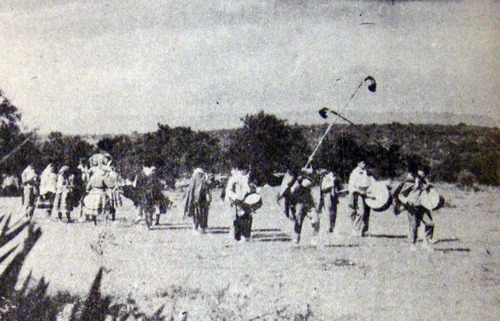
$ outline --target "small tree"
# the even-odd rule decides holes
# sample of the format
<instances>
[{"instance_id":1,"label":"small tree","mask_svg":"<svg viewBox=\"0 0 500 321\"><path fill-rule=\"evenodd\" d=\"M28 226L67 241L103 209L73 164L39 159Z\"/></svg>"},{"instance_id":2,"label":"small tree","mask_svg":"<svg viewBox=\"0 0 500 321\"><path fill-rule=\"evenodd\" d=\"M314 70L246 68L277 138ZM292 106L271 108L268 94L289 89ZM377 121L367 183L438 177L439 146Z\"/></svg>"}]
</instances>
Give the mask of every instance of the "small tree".
<instances>
[{"instance_id":1,"label":"small tree","mask_svg":"<svg viewBox=\"0 0 500 321\"><path fill-rule=\"evenodd\" d=\"M42 162L37 167L45 167L48 163L52 163L57 168L63 165L67 165L71 168L75 168L79 165L79 160L83 158L86 159L90 157L94 151L94 147L90 144L83 140L82 140L80 136L65 136L59 132L51 132L46 140L41 145Z\"/></svg>"},{"instance_id":2,"label":"small tree","mask_svg":"<svg viewBox=\"0 0 500 321\"><path fill-rule=\"evenodd\" d=\"M142 165L150 166L154 165L157 169L157 173L170 184L181 175L190 172L198 166L210 171L214 170L220 157L220 148L216 139L203 132L195 132L187 127L180 127L172 128L167 125L158 124L158 130L133 137L123 135L104 138L98 142L98 147L110 153L114 158L114 163L123 177L132 178L140 171Z\"/></svg>"},{"instance_id":3,"label":"small tree","mask_svg":"<svg viewBox=\"0 0 500 321\"><path fill-rule=\"evenodd\" d=\"M131 179L139 172L141 163L138 148L139 145L137 137L124 135L117 135L119 136L107 137L100 140L97 145L98 148L111 154L113 158L113 163L116 167L118 171L123 177Z\"/></svg>"},{"instance_id":4,"label":"small tree","mask_svg":"<svg viewBox=\"0 0 500 321\"><path fill-rule=\"evenodd\" d=\"M317 156L313 163L314 168L324 168L332 171L338 175L344 180L348 178L350 173L359 161L363 160L367 161L368 151L358 144L353 135L342 133L335 139L329 139L325 140L320 148Z\"/></svg>"},{"instance_id":5,"label":"small tree","mask_svg":"<svg viewBox=\"0 0 500 321\"><path fill-rule=\"evenodd\" d=\"M478 184L476 176L474 174L467 170L461 170L457 177L457 186L460 188L466 190L475 189L479 188L477 186Z\"/></svg>"},{"instance_id":6,"label":"small tree","mask_svg":"<svg viewBox=\"0 0 500 321\"><path fill-rule=\"evenodd\" d=\"M14 157L9 157L9 154L14 151L17 146L21 143L23 139L19 125L21 118L21 114L15 106L5 97L3 92L0 90L0 173L16 174L18 173L23 164L19 164Z\"/></svg>"},{"instance_id":7,"label":"small tree","mask_svg":"<svg viewBox=\"0 0 500 321\"><path fill-rule=\"evenodd\" d=\"M284 171L288 168L295 169L305 165L309 149L306 141L299 129L287 125L285 120L281 120L274 115L266 114L262 111L255 115L248 115L242 119L244 126L236 131L234 137L232 137L228 153L228 156L233 166L251 168L251 178L258 184L263 184L269 181L273 172L280 171Z\"/></svg>"}]
</instances>

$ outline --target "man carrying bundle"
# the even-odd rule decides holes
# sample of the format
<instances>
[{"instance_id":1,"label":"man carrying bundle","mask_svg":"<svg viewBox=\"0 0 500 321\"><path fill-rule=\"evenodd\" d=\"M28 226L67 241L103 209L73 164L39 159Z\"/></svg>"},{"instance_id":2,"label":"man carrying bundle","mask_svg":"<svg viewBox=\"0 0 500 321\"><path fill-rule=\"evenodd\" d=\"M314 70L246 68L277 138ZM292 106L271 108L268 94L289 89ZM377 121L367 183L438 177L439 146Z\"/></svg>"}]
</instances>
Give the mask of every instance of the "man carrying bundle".
<instances>
[{"instance_id":1,"label":"man carrying bundle","mask_svg":"<svg viewBox=\"0 0 500 321\"><path fill-rule=\"evenodd\" d=\"M194 226L195 230L199 230L201 234L205 234L207 228L209 207L211 202L211 195L209 179L209 175L200 168L196 168L193 173L186 195L184 215L193 218Z\"/></svg>"},{"instance_id":2,"label":"man carrying bundle","mask_svg":"<svg viewBox=\"0 0 500 321\"><path fill-rule=\"evenodd\" d=\"M414 249L418 238L418 229L421 223L424 225L425 234L424 243L424 247L429 250L432 250L429 244L433 243L434 224L431 211L422 205L422 195L433 186L427 182L424 171L418 170L416 166L410 163L409 168L409 173L405 179L397 188L394 193L395 207L394 206L395 214L399 214L400 209L401 207L408 212L409 228L409 237L411 244L411 248Z\"/></svg>"},{"instance_id":3,"label":"man carrying bundle","mask_svg":"<svg viewBox=\"0 0 500 321\"><path fill-rule=\"evenodd\" d=\"M360 161L357 166L352 172L349 178L349 207L351 211L350 216L354 226L354 232L356 236L366 237L369 228L370 207L366 204L365 200L367 196L366 193L368 188L371 184L372 180L368 175L365 162L364 161ZM362 213L359 213L359 207L362 206Z\"/></svg>"},{"instance_id":4,"label":"man carrying bundle","mask_svg":"<svg viewBox=\"0 0 500 321\"><path fill-rule=\"evenodd\" d=\"M156 212L156 217L155 226L160 224L160 214L166 214L169 203L169 199L163 194L163 185L158 176L155 166L144 166L137 178L133 199L135 206L139 207L139 213L134 223L137 223L144 219L149 229L153 223L153 216Z\"/></svg>"},{"instance_id":5,"label":"man carrying bundle","mask_svg":"<svg viewBox=\"0 0 500 321\"><path fill-rule=\"evenodd\" d=\"M282 182L282 187L278 196L278 203L281 198L285 198L285 211L294 222L295 242L297 245L300 241L302 228L305 217L310 217L314 238L312 242L315 246L317 243L317 238L319 231L320 224L318 210L315 205L311 190L313 186L313 180L312 178L313 170L309 168L303 168L300 173L288 172L292 174L292 179L288 178Z\"/></svg>"}]
</instances>

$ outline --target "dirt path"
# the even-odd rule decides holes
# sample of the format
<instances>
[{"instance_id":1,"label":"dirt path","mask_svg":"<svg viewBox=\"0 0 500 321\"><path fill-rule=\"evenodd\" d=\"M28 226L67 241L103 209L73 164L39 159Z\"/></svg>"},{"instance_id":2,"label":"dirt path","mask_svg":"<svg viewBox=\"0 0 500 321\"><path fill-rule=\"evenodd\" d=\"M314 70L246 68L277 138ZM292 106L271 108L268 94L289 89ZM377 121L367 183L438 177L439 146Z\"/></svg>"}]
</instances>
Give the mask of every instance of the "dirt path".
<instances>
[{"instance_id":1,"label":"dirt path","mask_svg":"<svg viewBox=\"0 0 500 321\"><path fill-rule=\"evenodd\" d=\"M340 203L338 223L334 234L327 234L326 217L322 217L321 244L317 249L309 245L311 233L309 222L305 223L303 245L295 248L290 240L293 227L274 200L276 189L264 188L264 205L255 216L253 238L250 243L237 243L232 240L229 228L231 219L229 209L216 197L210 213L208 235L198 235L192 231L190 222L182 217L180 195L175 200L176 205L154 230L148 231L144 224L132 225L135 211L129 202L119 211L119 222L95 227L87 223L66 224L48 221L40 212L36 221L43 227L44 234L28 259L22 274L31 272L36 279L43 276L49 281L51 291L63 290L82 295L86 293L99 266L107 268L102 290L122 303L131 298L145 311L154 311L165 304L165 314L177 316L184 311L188 313L188 320L258 320L291 319L298 315L316 320L492 320L500 318L500 203L497 189L487 189L478 193L461 191L448 185L440 187L450 205L435 214L437 244L433 253L424 250L410 251L407 241L407 219L404 213L396 218L391 211L372 214L369 238L350 237L350 227L345 211L345 199ZM13 212L20 203L20 199L2 199L0 210Z\"/></svg>"}]
</instances>

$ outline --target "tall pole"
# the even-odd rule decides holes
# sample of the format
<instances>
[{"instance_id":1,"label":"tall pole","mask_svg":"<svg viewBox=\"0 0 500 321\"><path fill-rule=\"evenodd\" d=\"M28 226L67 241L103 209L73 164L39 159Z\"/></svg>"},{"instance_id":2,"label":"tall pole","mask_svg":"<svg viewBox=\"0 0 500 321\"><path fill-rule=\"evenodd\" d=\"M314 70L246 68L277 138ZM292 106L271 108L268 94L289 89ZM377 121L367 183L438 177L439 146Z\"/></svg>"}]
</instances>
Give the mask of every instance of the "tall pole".
<instances>
[{"instance_id":1,"label":"tall pole","mask_svg":"<svg viewBox=\"0 0 500 321\"><path fill-rule=\"evenodd\" d=\"M339 113L332 110L330 110L331 113L344 120L353 126L361 132L370 140L374 142L381 147L386 150L389 151L389 149L381 144L380 142L372 137L361 128L357 125Z\"/></svg>"},{"instance_id":2,"label":"tall pole","mask_svg":"<svg viewBox=\"0 0 500 321\"><path fill-rule=\"evenodd\" d=\"M367 76L357 87L349 99L345 104L340 111L335 113L336 115L340 116L362 86L364 82L370 82L368 89L372 92L376 92L376 83L373 77ZM318 143L312 153L309 157L307 162L304 167L306 168L310 165L323 141L328 134L335 123L335 118L327 128L325 132L320 139ZM324 118L326 118L326 112L330 109L324 108L320 111L320 115Z\"/></svg>"}]
</instances>

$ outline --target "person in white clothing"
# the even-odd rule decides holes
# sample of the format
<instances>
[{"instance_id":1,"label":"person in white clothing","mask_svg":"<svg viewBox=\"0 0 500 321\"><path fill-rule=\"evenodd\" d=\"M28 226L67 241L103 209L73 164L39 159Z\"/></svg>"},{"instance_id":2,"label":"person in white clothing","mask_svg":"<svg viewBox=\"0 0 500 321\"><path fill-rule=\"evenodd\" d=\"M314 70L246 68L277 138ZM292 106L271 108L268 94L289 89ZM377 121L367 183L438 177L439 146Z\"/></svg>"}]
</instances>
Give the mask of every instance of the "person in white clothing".
<instances>
[{"instance_id":1,"label":"person in white clothing","mask_svg":"<svg viewBox=\"0 0 500 321\"><path fill-rule=\"evenodd\" d=\"M354 232L357 236L366 237L369 227L370 208L366 205L365 200L367 196L366 192L373 179L369 177L366 169L366 165L364 161L360 161L357 166L352 172L349 178L349 200L350 216L354 226ZM361 205L359 201L361 198Z\"/></svg>"},{"instance_id":2,"label":"person in white clothing","mask_svg":"<svg viewBox=\"0 0 500 321\"><path fill-rule=\"evenodd\" d=\"M50 217L52 209L57 187L57 175L55 172L54 166L51 162L43 171L40 176L40 191L39 196L41 205L46 209L47 216Z\"/></svg>"},{"instance_id":3,"label":"person in white clothing","mask_svg":"<svg viewBox=\"0 0 500 321\"><path fill-rule=\"evenodd\" d=\"M242 236L243 236L246 241L250 240L253 217L252 216L252 209L243 202L246 196L252 192L249 180L249 173L234 168L231 173L232 174L228 181L225 191L225 195L226 201L229 201L232 207L235 206L235 217L233 222L234 230L234 237L236 241L240 241Z\"/></svg>"},{"instance_id":4,"label":"person in white clothing","mask_svg":"<svg viewBox=\"0 0 500 321\"><path fill-rule=\"evenodd\" d=\"M318 206L318 211L324 210L327 212L330 224L328 232L333 233L335 226L337 215L337 207L339 202L340 190L341 188L339 179L332 171L328 171L324 169L319 171L320 181L319 188L320 186L320 202Z\"/></svg>"}]
</instances>

